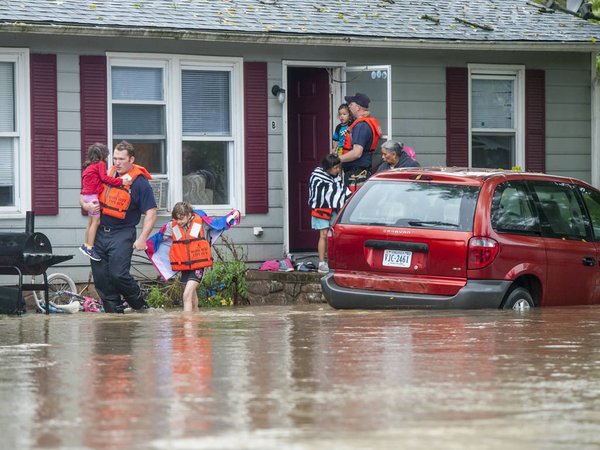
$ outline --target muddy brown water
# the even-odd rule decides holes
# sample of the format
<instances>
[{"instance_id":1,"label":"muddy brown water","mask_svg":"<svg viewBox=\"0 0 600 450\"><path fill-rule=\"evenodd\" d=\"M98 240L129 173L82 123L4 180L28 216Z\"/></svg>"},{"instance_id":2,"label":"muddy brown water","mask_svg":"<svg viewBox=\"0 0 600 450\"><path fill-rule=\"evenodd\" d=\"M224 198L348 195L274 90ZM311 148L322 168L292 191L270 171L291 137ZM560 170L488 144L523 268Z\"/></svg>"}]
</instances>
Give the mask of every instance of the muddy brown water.
<instances>
[{"instance_id":1,"label":"muddy brown water","mask_svg":"<svg viewBox=\"0 0 600 450\"><path fill-rule=\"evenodd\" d=\"M87 313L49 316L29 313L21 317L0 316L0 445L7 449L43 448L138 449L501 449L600 449L600 307L552 308L521 313L510 311L338 311L320 305L301 307L269 306L206 310L191 316L177 311L119 316Z\"/></svg>"}]
</instances>

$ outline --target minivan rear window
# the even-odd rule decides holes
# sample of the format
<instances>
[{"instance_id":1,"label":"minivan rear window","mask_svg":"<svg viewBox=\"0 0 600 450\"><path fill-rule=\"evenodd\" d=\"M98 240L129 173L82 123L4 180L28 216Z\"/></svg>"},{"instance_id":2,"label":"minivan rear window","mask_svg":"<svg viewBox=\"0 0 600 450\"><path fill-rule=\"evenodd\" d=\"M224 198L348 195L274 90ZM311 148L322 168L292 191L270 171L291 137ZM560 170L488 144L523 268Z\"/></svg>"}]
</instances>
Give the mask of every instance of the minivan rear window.
<instances>
[{"instance_id":1,"label":"minivan rear window","mask_svg":"<svg viewBox=\"0 0 600 450\"><path fill-rule=\"evenodd\" d=\"M479 187L475 186L405 181L382 181L370 181L362 187L350 201L338 223L345 224L437 229L461 231L472 231L475 207L479 193Z\"/></svg>"}]
</instances>

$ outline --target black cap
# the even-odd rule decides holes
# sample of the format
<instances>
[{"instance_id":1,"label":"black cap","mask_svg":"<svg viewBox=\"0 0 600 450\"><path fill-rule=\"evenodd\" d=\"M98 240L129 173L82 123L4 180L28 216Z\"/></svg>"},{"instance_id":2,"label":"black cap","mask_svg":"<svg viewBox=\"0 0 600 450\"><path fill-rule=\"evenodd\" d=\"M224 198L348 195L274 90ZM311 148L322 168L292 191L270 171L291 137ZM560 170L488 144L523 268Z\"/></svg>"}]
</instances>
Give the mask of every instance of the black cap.
<instances>
[{"instance_id":1,"label":"black cap","mask_svg":"<svg viewBox=\"0 0 600 450\"><path fill-rule=\"evenodd\" d=\"M357 104L362 107L367 108L369 107L370 99L366 94L361 93L357 93L353 96L345 96L345 101L349 104L353 102Z\"/></svg>"}]
</instances>

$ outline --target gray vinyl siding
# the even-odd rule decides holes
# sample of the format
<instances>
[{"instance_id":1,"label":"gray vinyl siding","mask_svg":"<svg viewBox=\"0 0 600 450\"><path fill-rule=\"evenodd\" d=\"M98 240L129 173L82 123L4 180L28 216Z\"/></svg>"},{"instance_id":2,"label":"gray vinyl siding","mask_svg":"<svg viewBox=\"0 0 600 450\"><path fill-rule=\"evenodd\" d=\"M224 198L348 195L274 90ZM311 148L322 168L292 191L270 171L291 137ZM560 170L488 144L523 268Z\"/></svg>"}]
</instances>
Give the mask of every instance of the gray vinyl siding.
<instances>
[{"instance_id":1,"label":"gray vinyl siding","mask_svg":"<svg viewBox=\"0 0 600 450\"><path fill-rule=\"evenodd\" d=\"M36 216L36 230L47 234L56 254L74 254L74 259L50 270L66 272L77 281L87 281L90 262L76 249L82 243L87 217L81 215L78 200L80 188L80 140L79 55L103 54L108 51L229 56L243 56L245 61L266 61L268 65L268 117L278 125L276 130L268 129L268 183L269 213L242 217L241 225L228 231L226 235L243 248L249 260L256 263L283 256L285 235L285 184L287 169L284 160L283 108L270 93L271 86L282 83L282 59L291 60L344 62L348 65L392 64L393 104L393 138L415 147L421 165L444 165L446 160L445 67L465 67L470 63L495 64L524 64L527 68L544 70L546 75L546 164L548 172L590 180L590 153L591 149L590 54L515 52L421 51L394 49L360 49L327 47L213 43L147 39L118 39L110 38L78 39L56 36L50 37L4 34L3 45L30 48L32 53L56 53L58 74L59 216ZM25 220L0 220L0 231L23 231ZM252 230L256 225L264 229L262 237L255 237ZM168 220L168 215L161 215L157 222L157 228Z\"/></svg>"}]
</instances>

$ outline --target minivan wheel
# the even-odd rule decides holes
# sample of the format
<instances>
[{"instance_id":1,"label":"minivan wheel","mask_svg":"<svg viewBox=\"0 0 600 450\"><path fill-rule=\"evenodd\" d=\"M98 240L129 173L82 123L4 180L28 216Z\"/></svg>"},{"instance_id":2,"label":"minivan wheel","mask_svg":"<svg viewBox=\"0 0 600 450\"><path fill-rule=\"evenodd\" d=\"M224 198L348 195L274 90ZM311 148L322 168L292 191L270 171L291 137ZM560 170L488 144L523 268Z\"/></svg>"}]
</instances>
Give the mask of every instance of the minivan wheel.
<instances>
[{"instance_id":1,"label":"minivan wheel","mask_svg":"<svg viewBox=\"0 0 600 450\"><path fill-rule=\"evenodd\" d=\"M520 311L527 310L535 306L531 295L527 289L521 287L517 287L509 293L503 305L503 309L511 309Z\"/></svg>"}]
</instances>

